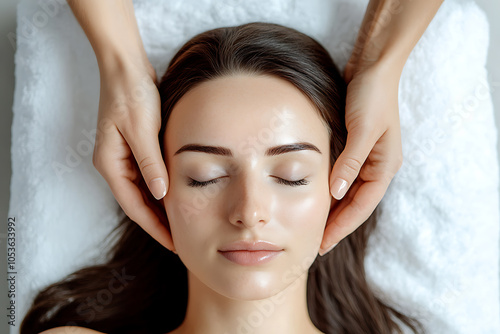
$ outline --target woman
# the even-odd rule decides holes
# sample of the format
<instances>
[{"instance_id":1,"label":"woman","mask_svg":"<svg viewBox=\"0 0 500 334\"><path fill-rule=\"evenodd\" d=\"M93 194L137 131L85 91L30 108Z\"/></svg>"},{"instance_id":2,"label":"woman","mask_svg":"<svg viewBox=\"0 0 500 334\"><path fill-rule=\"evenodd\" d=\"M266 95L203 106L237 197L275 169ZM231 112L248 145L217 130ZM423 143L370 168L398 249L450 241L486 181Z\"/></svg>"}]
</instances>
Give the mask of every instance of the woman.
<instances>
[{"instance_id":1,"label":"woman","mask_svg":"<svg viewBox=\"0 0 500 334\"><path fill-rule=\"evenodd\" d=\"M386 0L369 0L352 53L344 70L344 78L348 84L346 104L346 124L348 136L345 148L332 169L330 190L334 198L340 201L339 209L328 223L325 240L321 248L326 251L360 226L368 218L382 198L392 179L402 165L402 154L398 106L398 92L399 80L407 58L436 13L443 0L400 1ZM156 74L146 54L136 20L132 0L68 0L69 5L92 45L99 67L101 84L96 142L93 157L93 164L107 182L116 199L126 214L165 247L170 247L168 232L161 220L154 212L154 204L144 200L137 185L137 178L143 178L152 194L159 200L168 192L168 171L162 160L157 134L161 124L158 92L155 85ZM115 102L136 92L139 85L147 107L142 103L132 103L121 106L120 112L116 112ZM175 6L175 1L166 1L164 7Z\"/></svg>"},{"instance_id":2,"label":"woman","mask_svg":"<svg viewBox=\"0 0 500 334\"><path fill-rule=\"evenodd\" d=\"M170 190L156 210L165 210L168 218L170 252L127 217L119 226L120 238L113 248L108 263L82 269L39 292L21 326L21 334L36 333L52 328L44 333L85 332L84 327L107 333L382 333L401 332L400 324L406 324L416 333L420 324L380 301L365 281L363 263L368 234L374 226L373 218L347 237L333 250L318 256L326 225L337 205L328 190L331 167L344 148L347 132L344 124L346 85L327 51L313 39L295 30L270 23L252 23L239 26L215 29L196 36L186 43L172 59L159 87L162 103L162 126L160 134L163 155L169 174ZM143 196L150 196L143 182ZM120 287L117 273L122 273Z\"/></svg>"}]
</instances>

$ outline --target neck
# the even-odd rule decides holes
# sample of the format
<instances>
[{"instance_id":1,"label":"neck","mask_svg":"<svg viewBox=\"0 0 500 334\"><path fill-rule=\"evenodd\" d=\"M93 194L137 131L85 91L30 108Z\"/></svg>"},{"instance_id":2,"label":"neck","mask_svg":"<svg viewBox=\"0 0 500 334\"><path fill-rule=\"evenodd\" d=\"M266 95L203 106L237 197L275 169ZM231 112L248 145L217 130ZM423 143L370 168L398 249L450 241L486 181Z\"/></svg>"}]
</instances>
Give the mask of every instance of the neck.
<instances>
[{"instance_id":1,"label":"neck","mask_svg":"<svg viewBox=\"0 0 500 334\"><path fill-rule=\"evenodd\" d=\"M275 295L265 299L249 301L231 299L221 295L205 285L188 271L189 296L186 315L183 324L171 333L182 334L186 333L195 334L209 334L250 333L254 334L269 333L306 334L322 334L311 321L308 313L306 293L307 289L307 272L282 291Z\"/></svg>"}]
</instances>

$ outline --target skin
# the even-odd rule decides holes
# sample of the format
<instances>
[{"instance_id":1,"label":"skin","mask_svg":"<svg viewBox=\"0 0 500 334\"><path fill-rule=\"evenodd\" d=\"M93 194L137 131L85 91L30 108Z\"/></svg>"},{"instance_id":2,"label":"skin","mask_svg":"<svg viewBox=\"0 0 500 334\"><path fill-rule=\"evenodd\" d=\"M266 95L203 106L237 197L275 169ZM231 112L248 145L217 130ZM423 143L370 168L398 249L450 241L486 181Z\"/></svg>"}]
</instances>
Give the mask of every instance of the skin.
<instances>
[{"instance_id":1,"label":"skin","mask_svg":"<svg viewBox=\"0 0 500 334\"><path fill-rule=\"evenodd\" d=\"M330 192L339 202L329 216L320 251L325 252L360 226L378 205L392 179L402 164L402 158L398 103L398 84L406 60L438 10L443 0L402 1L384 0L370 0L357 37L352 54L344 70L344 78L348 84L346 107L347 144L344 151L338 158L330 175ZM165 217L156 213L157 204L145 200L138 185L143 178L152 194L158 199L162 199L170 188L168 171L163 162L157 138L161 126L159 94L154 87L157 80L155 72L146 55L135 18L132 0L68 0L69 5L89 40L96 55L100 73L101 87L96 141L93 157L93 164L107 182L116 199L126 214L166 248L174 249L172 237L164 223ZM144 99L139 101L131 97L139 88ZM117 111L117 101L126 101ZM63 327L85 332L85 328Z\"/></svg>"},{"instance_id":2,"label":"skin","mask_svg":"<svg viewBox=\"0 0 500 334\"><path fill-rule=\"evenodd\" d=\"M333 201L329 189L329 178L331 167L329 156L330 140L327 129L314 106L294 85L280 78L269 76L234 75L205 82L186 93L175 106L169 119L164 137L166 164L169 171L170 190L162 201L172 232L169 243L188 269L188 306L185 321L170 334L198 334L243 333L249 330L253 333L322 334L311 321L307 309L307 271L318 254ZM282 254L268 263L254 266L243 266L230 262L216 251L222 247L237 240L262 240L274 243L283 249ZM186 144L194 144L224 147L232 152L232 157L190 151L174 154ZM268 156L265 150L281 145L308 142L320 151L306 149ZM49 329L43 333L99 333L89 329L73 326ZM189 187L190 178L200 181L219 180L204 187ZM293 181L305 179L308 184L295 186L278 183L278 178ZM262 129L269 129L273 135L265 136ZM279 113L287 116L278 118Z\"/></svg>"},{"instance_id":3,"label":"skin","mask_svg":"<svg viewBox=\"0 0 500 334\"><path fill-rule=\"evenodd\" d=\"M306 298L307 271L318 253L332 201L329 186L330 163L329 158L329 138L327 129L312 103L291 83L276 77L237 75L208 81L190 90L176 105L169 120L164 138L166 163L169 173L170 190L163 201L170 225L175 251L188 269L189 294L187 315L183 324L171 333L236 333L242 325L241 318L251 325L253 333L319 333L308 316ZM284 249L281 255L267 263L254 266L244 266L231 262L217 252L221 247L235 241L256 239L272 242ZM313 150L294 151L272 156L265 155L267 148L306 141L317 147L321 153ZM176 152L187 143L224 147L232 151L232 157L193 151ZM258 311L256 299L273 310L259 323L252 322L251 314ZM265 129L272 129L273 135L261 141L249 143ZM294 181L306 179L308 184L296 186L280 184L278 178ZM196 187L189 186L190 178L202 182L215 179L217 183ZM288 117L276 123L276 113L286 110ZM205 198L201 202L194 198Z\"/></svg>"},{"instance_id":4,"label":"skin","mask_svg":"<svg viewBox=\"0 0 500 334\"><path fill-rule=\"evenodd\" d=\"M344 78L348 84L346 108L346 126L349 134L344 152L338 157L331 174L330 192L339 203L335 215L331 216L322 249L325 251L358 228L375 209L402 163L402 155L398 103L397 99L399 79L407 58L438 10L443 0L370 0L357 37L353 52L344 70ZM156 203L145 200L138 185L143 178L151 193L160 200L169 189L167 168L163 162L157 136L161 125L159 95L154 86L156 75L146 55L136 22L132 0L68 0L69 5L93 47L100 70L101 88L96 140L93 158L94 165L107 182L115 197L126 214L165 247L171 248L170 238L163 222L164 218L155 212ZM141 90L141 99L134 98L136 90Z\"/></svg>"}]
</instances>

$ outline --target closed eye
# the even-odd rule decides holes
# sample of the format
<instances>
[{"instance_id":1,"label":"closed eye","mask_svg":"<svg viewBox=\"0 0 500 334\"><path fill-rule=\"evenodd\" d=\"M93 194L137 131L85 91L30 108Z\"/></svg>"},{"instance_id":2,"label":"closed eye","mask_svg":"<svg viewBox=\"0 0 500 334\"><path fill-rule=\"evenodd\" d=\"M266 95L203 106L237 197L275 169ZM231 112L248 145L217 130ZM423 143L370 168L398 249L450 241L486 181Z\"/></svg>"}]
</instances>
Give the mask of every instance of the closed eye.
<instances>
[{"instance_id":1,"label":"closed eye","mask_svg":"<svg viewBox=\"0 0 500 334\"><path fill-rule=\"evenodd\" d=\"M297 186L306 185L310 182L308 180L304 179L297 180L295 181L291 181L284 179L276 177L278 183L290 186Z\"/></svg>"},{"instance_id":2,"label":"closed eye","mask_svg":"<svg viewBox=\"0 0 500 334\"><path fill-rule=\"evenodd\" d=\"M293 181L288 180L273 176L277 181L277 183L294 187L297 186L307 185L309 182L308 180L304 179L297 180ZM195 187L204 187L218 182L220 178L210 180L206 181L198 181L191 178L188 184L188 186Z\"/></svg>"},{"instance_id":3,"label":"closed eye","mask_svg":"<svg viewBox=\"0 0 500 334\"><path fill-rule=\"evenodd\" d=\"M198 181L191 178L188 184L188 186L195 187L204 187L210 184L214 184L218 182L219 179L214 179L206 181Z\"/></svg>"}]
</instances>

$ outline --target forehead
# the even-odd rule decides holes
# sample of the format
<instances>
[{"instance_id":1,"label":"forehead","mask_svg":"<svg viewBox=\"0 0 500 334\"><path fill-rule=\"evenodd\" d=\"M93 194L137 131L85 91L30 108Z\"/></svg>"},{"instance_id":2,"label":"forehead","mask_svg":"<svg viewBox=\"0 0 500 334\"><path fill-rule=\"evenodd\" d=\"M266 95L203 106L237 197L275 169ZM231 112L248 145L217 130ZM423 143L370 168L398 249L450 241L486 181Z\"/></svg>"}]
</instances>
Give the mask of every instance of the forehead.
<instances>
[{"instance_id":1,"label":"forehead","mask_svg":"<svg viewBox=\"0 0 500 334\"><path fill-rule=\"evenodd\" d=\"M169 152L183 145L190 143L199 143L226 146L241 147L244 143L262 146L262 152L269 146L301 141L308 141L315 142L320 145L329 143L328 132L326 127L314 105L300 90L286 80L271 76L257 76L242 74L218 78L205 82L188 91L177 103L174 107L168 121L164 139L166 148L170 147Z\"/></svg>"}]
</instances>

